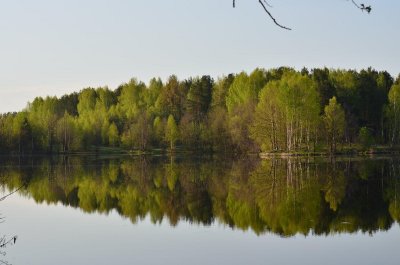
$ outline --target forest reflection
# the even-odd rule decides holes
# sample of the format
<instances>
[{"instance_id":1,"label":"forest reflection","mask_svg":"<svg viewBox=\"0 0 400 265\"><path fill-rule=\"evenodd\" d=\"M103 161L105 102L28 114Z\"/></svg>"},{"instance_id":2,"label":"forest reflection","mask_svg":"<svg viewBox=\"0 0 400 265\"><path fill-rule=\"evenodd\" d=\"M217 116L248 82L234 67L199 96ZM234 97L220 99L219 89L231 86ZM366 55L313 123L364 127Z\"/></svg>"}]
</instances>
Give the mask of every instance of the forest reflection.
<instances>
[{"instance_id":1,"label":"forest reflection","mask_svg":"<svg viewBox=\"0 0 400 265\"><path fill-rule=\"evenodd\" d=\"M38 203L54 204L59 203L90 213L96 212L106 214L113 210L135 223L149 216L152 223L159 223L166 219L173 227L182 221L209 226L215 222L224 224L235 229L250 230L258 234L269 232L285 237L300 234L328 235L338 233L352 233L360 231L370 233L391 228L394 223L400 221L400 160L391 158L372 159L368 158L339 158L335 160L320 158L298 158L261 160L255 159L227 160L215 158L179 158L147 157L125 158L55 157L48 159L40 158L18 159L2 159L0 163L0 181L2 186L11 191L26 183L26 188L18 193L33 199Z\"/></svg>"}]
</instances>

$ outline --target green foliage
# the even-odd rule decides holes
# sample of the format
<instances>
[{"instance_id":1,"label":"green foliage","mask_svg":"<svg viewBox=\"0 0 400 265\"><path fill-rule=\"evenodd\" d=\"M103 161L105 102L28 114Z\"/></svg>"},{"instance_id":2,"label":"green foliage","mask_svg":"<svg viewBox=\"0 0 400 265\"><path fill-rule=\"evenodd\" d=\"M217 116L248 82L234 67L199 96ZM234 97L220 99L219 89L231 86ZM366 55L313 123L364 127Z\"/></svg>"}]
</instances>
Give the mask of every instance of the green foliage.
<instances>
[{"instance_id":1,"label":"green foliage","mask_svg":"<svg viewBox=\"0 0 400 265\"><path fill-rule=\"evenodd\" d=\"M213 80L208 76L203 76L192 81L189 91L187 95L187 110L190 115L192 115L195 121L199 122L206 116L210 106L211 102L212 91L213 85Z\"/></svg>"},{"instance_id":2,"label":"green foliage","mask_svg":"<svg viewBox=\"0 0 400 265\"><path fill-rule=\"evenodd\" d=\"M226 105L229 113L234 113L235 109L243 105L247 105L256 102L260 90L263 88L267 81L265 72L259 69L255 69L249 76L247 73L243 72L236 76L232 84L229 88L228 93L226 97Z\"/></svg>"},{"instance_id":3,"label":"green foliage","mask_svg":"<svg viewBox=\"0 0 400 265\"><path fill-rule=\"evenodd\" d=\"M169 115L166 126L165 133L165 138L167 142L169 142L171 151L172 150L175 149L175 144L178 139L179 135L179 131L177 125L173 116L171 115Z\"/></svg>"},{"instance_id":4,"label":"green foliage","mask_svg":"<svg viewBox=\"0 0 400 265\"><path fill-rule=\"evenodd\" d=\"M164 123L165 123L161 118L157 116L154 120L153 123L153 132L154 139L156 143L162 143L164 139L165 134L164 129L165 131L165 127Z\"/></svg>"},{"instance_id":5,"label":"green foliage","mask_svg":"<svg viewBox=\"0 0 400 265\"><path fill-rule=\"evenodd\" d=\"M88 89L84 89L79 93L77 109L80 116L86 113L90 113L94 110L96 103L96 91L92 88L86 88Z\"/></svg>"},{"instance_id":6,"label":"green foliage","mask_svg":"<svg viewBox=\"0 0 400 265\"><path fill-rule=\"evenodd\" d=\"M212 106L215 107L217 106L222 107L226 107L226 106L225 102L228 91L233 82L235 78L233 74L231 74L226 77L221 77L223 78L218 79L214 86L212 93Z\"/></svg>"},{"instance_id":7,"label":"green foliage","mask_svg":"<svg viewBox=\"0 0 400 265\"><path fill-rule=\"evenodd\" d=\"M306 146L309 150L313 134L318 123L319 117L319 99L315 87L315 83L307 76L296 73L289 73L283 75L279 81L270 81L260 93L260 99L255 112L255 118L251 128L251 134L253 139L260 144L263 150L286 151L291 151L300 149Z\"/></svg>"},{"instance_id":8,"label":"green foliage","mask_svg":"<svg viewBox=\"0 0 400 265\"><path fill-rule=\"evenodd\" d=\"M108 133L108 141L110 146L113 147L117 146L119 141L119 135L117 127L114 122L109 126Z\"/></svg>"},{"instance_id":9,"label":"green foliage","mask_svg":"<svg viewBox=\"0 0 400 265\"><path fill-rule=\"evenodd\" d=\"M389 92L388 99L389 97L389 102L388 106L386 110L386 117L388 121L389 136L390 142L393 145L398 144L400 141L400 84L396 83L391 88Z\"/></svg>"},{"instance_id":10,"label":"green foliage","mask_svg":"<svg viewBox=\"0 0 400 265\"><path fill-rule=\"evenodd\" d=\"M358 137L363 126L369 129L370 136L378 144L400 145L400 77L395 80L385 71L379 72L370 68L358 72L353 70L305 69L298 71L291 68L282 67L268 70L256 69L249 74L243 72L222 77L215 82L209 75L181 80L172 75L164 84L159 77L151 79L148 85L135 79L121 85L115 91L105 87L84 89L77 93L57 97L35 98L23 112L0 115L0 150L4 153L68 152L90 150L106 147L123 147L129 149L172 148L178 141L182 149L205 152L210 150L234 154L263 151L307 152L328 149L332 152L336 151L337 144L359 144L363 145L363 137ZM173 117L175 126L169 117Z\"/></svg>"},{"instance_id":11,"label":"green foliage","mask_svg":"<svg viewBox=\"0 0 400 265\"><path fill-rule=\"evenodd\" d=\"M160 78L156 79L157 78L152 78L154 79L151 79L148 87L149 88L144 91L144 96L143 96L146 107L146 110L150 113L154 113L155 111L155 106L157 99L163 88L163 84Z\"/></svg>"},{"instance_id":12,"label":"green foliage","mask_svg":"<svg viewBox=\"0 0 400 265\"><path fill-rule=\"evenodd\" d=\"M243 72L236 76L228 91L226 98L226 104L228 112L230 137L235 150L241 152L254 150L254 144L250 136L249 128L252 123L254 118L253 113L258 100L258 96L259 92L267 82L267 75L264 70L256 69L250 75L250 76Z\"/></svg>"},{"instance_id":13,"label":"green foliage","mask_svg":"<svg viewBox=\"0 0 400 265\"><path fill-rule=\"evenodd\" d=\"M119 104L118 105L121 116L129 120L133 119L137 115L139 114L140 110L142 110L145 105L144 99L144 95L145 85L139 82L135 79L132 79L128 84L122 86L121 93L118 99Z\"/></svg>"},{"instance_id":14,"label":"green foliage","mask_svg":"<svg viewBox=\"0 0 400 265\"><path fill-rule=\"evenodd\" d=\"M176 76L171 76L168 80L165 86L161 91L159 95L155 104L156 111L159 116L166 118L171 114L179 120L183 113L185 102L185 97L186 95L183 90L183 86L179 82Z\"/></svg>"},{"instance_id":15,"label":"green foliage","mask_svg":"<svg viewBox=\"0 0 400 265\"><path fill-rule=\"evenodd\" d=\"M344 133L345 125L345 115L344 111L339 103L338 104L335 96L329 100L329 105L325 106L324 113L324 118L323 116L325 126L326 134L327 139L330 147L330 152L332 153L336 152L337 142L340 142L343 137Z\"/></svg>"},{"instance_id":16,"label":"green foliage","mask_svg":"<svg viewBox=\"0 0 400 265\"><path fill-rule=\"evenodd\" d=\"M28 120L32 127L33 133L37 136L34 140L34 146L38 147L42 150L48 152L54 152L55 140L56 126L58 118L64 113L60 110L58 98L54 97L46 97L45 99L41 98L36 98L32 103L28 105Z\"/></svg>"},{"instance_id":17,"label":"green foliage","mask_svg":"<svg viewBox=\"0 0 400 265\"><path fill-rule=\"evenodd\" d=\"M76 119L71 116L67 111L65 111L64 116L58 120L57 124L56 135L57 142L61 144L61 150L62 152L66 152L74 150L79 150L80 146L79 132L78 132L76 123Z\"/></svg>"},{"instance_id":18,"label":"green foliage","mask_svg":"<svg viewBox=\"0 0 400 265\"><path fill-rule=\"evenodd\" d=\"M330 78L330 73L329 69L325 68L323 69L313 69L312 72L312 78L316 84L316 88L319 94L320 99L321 113L323 113L324 109L323 110L324 106L328 105L330 99L336 94L336 90L335 87Z\"/></svg>"},{"instance_id":19,"label":"green foliage","mask_svg":"<svg viewBox=\"0 0 400 265\"><path fill-rule=\"evenodd\" d=\"M247 74L248 73L243 72L236 76L232 84L229 88L228 93L226 97L226 105L229 112L230 113L232 113L237 106L242 105L246 103L252 99L255 100L257 92L251 89L249 85L249 78Z\"/></svg>"},{"instance_id":20,"label":"green foliage","mask_svg":"<svg viewBox=\"0 0 400 265\"><path fill-rule=\"evenodd\" d=\"M227 110L222 106L215 107L209 114L208 125L210 135L210 139L211 145L215 151L220 152L227 153L231 152L230 148L231 144L229 126L226 122L228 118Z\"/></svg>"},{"instance_id":21,"label":"green foliage","mask_svg":"<svg viewBox=\"0 0 400 265\"><path fill-rule=\"evenodd\" d=\"M32 144L32 129L27 119L26 114L27 113L21 112L14 117L12 134L14 142L17 143L18 149L20 153L26 151L30 152L33 147Z\"/></svg>"}]
</instances>

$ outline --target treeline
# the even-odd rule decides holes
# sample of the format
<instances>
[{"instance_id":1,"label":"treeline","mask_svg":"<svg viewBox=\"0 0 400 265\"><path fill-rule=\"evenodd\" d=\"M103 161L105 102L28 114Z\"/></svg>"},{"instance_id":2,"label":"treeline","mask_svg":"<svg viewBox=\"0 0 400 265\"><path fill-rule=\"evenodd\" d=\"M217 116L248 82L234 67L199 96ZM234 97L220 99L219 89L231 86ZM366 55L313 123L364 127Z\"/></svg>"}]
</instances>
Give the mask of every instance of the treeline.
<instances>
[{"instance_id":1,"label":"treeline","mask_svg":"<svg viewBox=\"0 0 400 265\"><path fill-rule=\"evenodd\" d=\"M370 69L360 71L319 69L297 71L285 67L269 70L257 69L250 73L233 74L214 80L209 75L180 81L176 76L171 76L165 83L155 77L147 85L135 79L112 90L105 88L89 88L59 98L55 97L37 98L21 112L0 115L0 148L1 152L28 153L44 152L48 153L82 151L102 146L121 147L129 150L170 149L179 148L185 150L236 153L266 151L288 152L301 151L328 151L335 152L338 148L359 146L367 148L373 145L397 146L400 140L400 76L395 80L387 71L380 72Z\"/></svg>"}]
</instances>

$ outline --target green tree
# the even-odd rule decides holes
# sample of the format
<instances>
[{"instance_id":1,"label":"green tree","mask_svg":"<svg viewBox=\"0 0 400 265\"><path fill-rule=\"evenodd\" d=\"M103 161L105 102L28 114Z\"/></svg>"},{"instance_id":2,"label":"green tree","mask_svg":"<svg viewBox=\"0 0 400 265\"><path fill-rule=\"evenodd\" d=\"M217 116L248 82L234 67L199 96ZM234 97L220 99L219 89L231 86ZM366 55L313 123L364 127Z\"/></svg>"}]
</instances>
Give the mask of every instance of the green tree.
<instances>
[{"instance_id":1,"label":"green tree","mask_svg":"<svg viewBox=\"0 0 400 265\"><path fill-rule=\"evenodd\" d=\"M16 114L14 113L8 113L0 116L0 131L1 139L0 137L1 145L1 152L10 151L17 151L18 153L19 148L20 147L15 145L17 141L15 139L15 125L14 118ZM19 134L19 130L18 128L18 132Z\"/></svg>"},{"instance_id":2,"label":"green tree","mask_svg":"<svg viewBox=\"0 0 400 265\"><path fill-rule=\"evenodd\" d=\"M347 143L351 144L357 136L359 130L360 124L359 118L363 102L360 99L359 85L358 74L356 71L352 70L347 71L343 70L331 70L329 74L332 83L335 88L336 92L336 97L345 111L346 117L345 139Z\"/></svg>"},{"instance_id":3,"label":"green tree","mask_svg":"<svg viewBox=\"0 0 400 265\"><path fill-rule=\"evenodd\" d=\"M178 121L183 114L186 94L184 90L184 86L182 86L176 76L170 76L165 86L161 91L156 101L155 106L158 115L166 119L169 115L173 115Z\"/></svg>"},{"instance_id":4,"label":"green tree","mask_svg":"<svg viewBox=\"0 0 400 265\"><path fill-rule=\"evenodd\" d=\"M35 142L35 146L42 150L49 152L54 152L53 148L55 144L56 130L57 126L57 122L60 116L65 113L61 113L58 99L55 97L47 97L45 98L36 98L32 103L28 104L28 120L32 127L33 132L36 137Z\"/></svg>"},{"instance_id":5,"label":"green tree","mask_svg":"<svg viewBox=\"0 0 400 265\"><path fill-rule=\"evenodd\" d=\"M164 129L165 131L165 121L164 121L158 116L154 119L153 124L153 130L154 134L153 134L155 142L157 146L161 146L164 140L165 134Z\"/></svg>"},{"instance_id":6,"label":"green tree","mask_svg":"<svg viewBox=\"0 0 400 265\"><path fill-rule=\"evenodd\" d=\"M316 84L316 88L320 96L320 105L321 113L323 113L324 109L325 106L328 105L329 101L336 93L335 88L331 81L329 77L329 69L325 68L321 69L312 69L312 78Z\"/></svg>"},{"instance_id":7,"label":"green tree","mask_svg":"<svg viewBox=\"0 0 400 265\"><path fill-rule=\"evenodd\" d=\"M284 141L280 140L284 135L282 124L280 124L280 121L283 121L283 117L284 113L282 112L281 103L279 97L279 88L277 88L278 84L277 82L270 82L260 93L260 99L255 111L254 121L250 129L251 137L260 145L262 150L271 150L275 151L279 150L283 150L285 145Z\"/></svg>"},{"instance_id":8,"label":"green tree","mask_svg":"<svg viewBox=\"0 0 400 265\"><path fill-rule=\"evenodd\" d=\"M257 103L258 95L259 91L263 88L267 81L266 75L264 71L260 69L255 69L250 75L250 76L243 72L236 76L228 91L226 98L226 104L228 112L230 137L235 148L232 150L235 151L242 152L251 150L255 148L254 143L250 137L249 128L253 121L254 110Z\"/></svg>"},{"instance_id":9,"label":"green tree","mask_svg":"<svg viewBox=\"0 0 400 265\"><path fill-rule=\"evenodd\" d=\"M189 91L187 95L187 111L191 114L197 124L199 122L207 115L211 102L212 91L213 85L213 79L209 76L202 76L201 78L197 78L192 81Z\"/></svg>"},{"instance_id":10,"label":"green tree","mask_svg":"<svg viewBox=\"0 0 400 265\"><path fill-rule=\"evenodd\" d=\"M212 101L211 105L214 107L218 106L226 108L226 97L229 89L233 82L235 78L233 74L229 74L228 76L218 79L215 84L212 93Z\"/></svg>"},{"instance_id":11,"label":"green tree","mask_svg":"<svg viewBox=\"0 0 400 265\"><path fill-rule=\"evenodd\" d=\"M119 133L116 125L114 124L116 123L111 123L109 128L108 131L108 135L109 139L108 140L110 146L113 147L117 146L119 142Z\"/></svg>"},{"instance_id":12,"label":"green tree","mask_svg":"<svg viewBox=\"0 0 400 265\"><path fill-rule=\"evenodd\" d=\"M73 143L74 139L76 136L75 120L74 119L67 111L65 111L64 116L58 120L57 125L57 142L61 144L62 152L67 152L71 150L71 146Z\"/></svg>"},{"instance_id":13,"label":"green tree","mask_svg":"<svg viewBox=\"0 0 400 265\"><path fill-rule=\"evenodd\" d=\"M163 89L163 83L160 78L154 78L152 79L151 79L148 87L149 88L144 91L144 101L146 105L146 109L148 113L153 114L155 113L155 106L157 99L160 94L162 89Z\"/></svg>"},{"instance_id":14,"label":"green tree","mask_svg":"<svg viewBox=\"0 0 400 265\"><path fill-rule=\"evenodd\" d=\"M13 123L12 131L13 135L13 139L17 144L18 150L17 150L20 154L24 152L32 152L33 147L32 142L32 130L27 118L27 114L24 112L20 112L14 116Z\"/></svg>"},{"instance_id":15,"label":"green tree","mask_svg":"<svg viewBox=\"0 0 400 265\"><path fill-rule=\"evenodd\" d=\"M170 149L172 150L175 149L175 144L178 139L179 135L179 132L178 127L173 116L171 115L169 115L165 131L165 137L166 141L168 141L170 145Z\"/></svg>"},{"instance_id":16,"label":"green tree","mask_svg":"<svg viewBox=\"0 0 400 265\"><path fill-rule=\"evenodd\" d=\"M176 140L184 148L192 150L228 150L232 153L266 151L288 151L305 150L310 151L312 146L319 148L326 144L331 148L336 147L331 138L327 139L320 128L328 125L324 109L332 97L336 98L345 114L344 142L350 145L356 142L364 142L359 135L363 127L367 128L375 143L395 145L400 144L400 120L399 95L400 77L395 81L386 71L378 72L371 68L359 71L318 69L297 71L291 68L281 67L268 70L256 69L249 74L243 72L236 75L231 74L214 82L209 76L191 78L181 81L175 76L171 76L164 86L160 78L153 78L147 87L144 83L134 79L112 91L106 87L84 89L77 93L57 97L36 98L23 112L3 114L0 119L0 147L4 151L25 152L29 149L33 152L48 152L80 150L101 146L114 146L120 143L127 148L135 148L144 149L151 145L158 148L166 148L166 128L168 116L172 115L178 128L179 136ZM29 132L31 141L21 144L17 136L22 129ZM26 123L21 117L26 117Z\"/></svg>"},{"instance_id":17,"label":"green tree","mask_svg":"<svg viewBox=\"0 0 400 265\"><path fill-rule=\"evenodd\" d=\"M208 127L210 131L210 139L213 150L226 153L231 151L230 148L232 144L230 137L228 119L228 115L225 107L217 105L209 114L208 121Z\"/></svg>"},{"instance_id":18,"label":"green tree","mask_svg":"<svg viewBox=\"0 0 400 265\"><path fill-rule=\"evenodd\" d=\"M398 144L400 141L400 84L395 83L391 88L389 92L388 99L389 97L389 104L386 111L386 115L388 123L390 144L393 145Z\"/></svg>"},{"instance_id":19,"label":"green tree","mask_svg":"<svg viewBox=\"0 0 400 265\"><path fill-rule=\"evenodd\" d=\"M229 88L228 93L226 97L226 105L229 113L234 113L235 109L241 106L250 104L254 104L257 100L258 95L260 90L263 88L267 81L266 76L263 70L257 69L252 72L250 76L243 72L236 76L232 84Z\"/></svg>"},{"instance_id":20,"label":"green tree","mask_svg":"<svg viewBox=\"0 0 400 265\"><path fill-rule=\"evenodd\" d=\"M326 138L329 144L331 153L335 153L336 151L337 142L341 141L343 137L345 126L345 115L344 111L339 103L337 101L335 96L329 100L329 105L326 106L324 110L324 121L326 132Z\"/></svg>"},{"instance_id":21,"label":"green tree","mask_svg":"<svg viewBox=\"0 0 400 265\"><path fill-rule=\"evenodd\" d=\"M79 115L83 115L85 113L89 113L93 111L95 107L96 103L96 99L97 97L95 89L91 88L85 88L87 89L83 89L79 94L78 101L79 102L77 106L78 113Z\"/></svg>"},{"instance_id":22,"label":"green tree","mask_svg":"<svg viewBox=\"0 0 400 265\"><path fill-rule=\"evenodd\" d=\"M135 132L134 123L129 123L131 124L125 124L125 128L121 136L121 142L124 148L134 149L136 145Z\"/></svg>"},{"instance_id":23,"label":"green tree","mask_svg":"<svg viewBox=\"0 0 400 265\"><path fill-rule=\"evenodd\" d=\"M125 126L127 126L123 133L122 139L122 143L127 147L132 149L137 148L143 151L146 150L151 139L152 133L152 127L147 113L143 112L138 114L136 118L130 123Z\"/></svg>"},{"instance_id":24,"label":"green tree","mask_svg":"<svg viewBox=\"0 0 400 265\"><path fill-rule=\"evenodd\" d=\"M131 79L130 82L122 86L118 100L118 106L121 117L128 120L133 120L140 112L145 106L144 92L146 88L145 83L139 82L135 79Z\"/></svg>"},{"instance_id":25,"label":"green tree","mask_svg":"<svg viewBox=\"0 0 400 265\"><path fill-rule=\"evenodd\" d=\"M315 83L308 76L290 72L283 75L279 81L270 81L260 93L260 100L256 108L254 121L251 127L251 135L253 139L260 144L263 150L274 150L272 151L282 150L291 151L305 147L309 150L310 144L315 137L315 131L318 124L319 116L319 99L315 87Z\"/></svg>"}]
</instances>

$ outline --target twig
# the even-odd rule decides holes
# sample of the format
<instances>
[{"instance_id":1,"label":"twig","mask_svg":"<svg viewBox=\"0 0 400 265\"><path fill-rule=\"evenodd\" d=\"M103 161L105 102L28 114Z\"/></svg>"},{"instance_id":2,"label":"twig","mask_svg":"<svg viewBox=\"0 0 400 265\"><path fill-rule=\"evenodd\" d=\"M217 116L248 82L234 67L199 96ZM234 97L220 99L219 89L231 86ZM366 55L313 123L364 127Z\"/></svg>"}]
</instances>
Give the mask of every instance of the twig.
<instances>
[{"instance_id":1,"label":"twig","mask_svg":"<svg viewBox=\"0 0 400 265\"><path fill-rule=\"evenodd\" d=\"M12 192L0 198L0 201L3 201L4 200L11 195L22 189L25 185L24 183L23 185L19 187L19 188Z\"/></svg>"},{"instance_id":2,"label":"twig","mask_svg":"<svg viewBox=\"0 0 400 265\"><path fill-rule=\"evenodd\" d=\"M277 21L268 10L262 1L263 0L259 0L260 5L261 4L265 11L270 17L276 25L284 29L288 30L292 30L292 29L282 25L277 22Z\"/></svg>"},{"instance_id":3,"label":"twig","mask_svg":"<svg viewBox=\"0 0 400 265\"><path fill-rule=\"evenodd\" d=\"M272 4L271 6L266 0L259 0L259 2L265 11L273 21L275 24L281 28L288 30L292 30L292 29L282 25L278 23L276 19L274 18L267 8L267 6L271 8L272 8ZM234 9L236 5L235 0L233 0L233 7Z\"/></svg>"},{"instance_id":4,"label":"twig","mask_svg":"<svg viewBox=\"0 0 400 265\"><path fill-rule=\"evenodd\" d=\"M353 0L350 1L356 6L356 7L362 11L365 11L369 13L372 11L372 7L370 6L366 6L365 4L361 4L359 5Z\"/></svg>"},{"instance_id":5,"label":"twig","mask_svg":"<svg viewBox=\"0 0 400 265\"><path fill-rule=\"evenodd\" d=\"M11 244L15 244L17 239L17 236L14 236L11 238L7 241L6 241L5 237L2 238L0 242L1 244L0 243L0 248L5 248L7 245Z\"/></svg>"},{"instance_id":6,"label":"twig","mask_svg":"<svg viewBox=\"0 0 400 265\"><path fill-rule=\"evenodd\" d=\"M271 8L272 8L272 4L271 6L267 1L268 0L259 0L259 2L265 11L277 26L284 29L288 30L292 30L292 29L282 25L277 22L277 21L269 11L267 8L267 6ZM362 11L367 11L365 12L369 13L372 11L372 7L370 6L371 5L367 6L364 4L358 4L353 0L350 1L356 6L356 7ZM233 8L237 7L236 6L236 0L233 0Z\"/></svg>"},{"instance_id":7,"label":"twig","mask_svg":"<svg viewBox=\"0 0 400 265\"><path fill-rule=\"evenodd\" d=\"M263 0L264 2L267 6L272 8L273 6L269 4L266 0ZM233 8L235 8L236 4L235 5L235 0L233 0Z\"/></svg>"},{"instance_id":8,"label":"twig","mask_svg":"<svg viewBox=\"0 0 400 265\"><path fill-rule=\"evenodd\" d=\"M266 5L271 8L273 8L273 6L269 4L266 0L263 0L265 5Z\"/></svg>"},{"instance_id":9,"label":"twig","mask_svg":"<svg viewBox=\"0 0 400 265\"><path fill-rule=\"evenodd\" d=\"M361 7L353 0L351 0L354 5L358 8L361 9Z\"/></svg>"}]
</instances>

